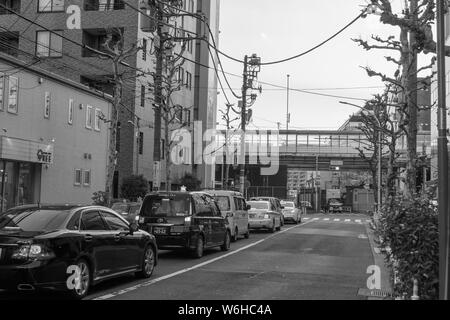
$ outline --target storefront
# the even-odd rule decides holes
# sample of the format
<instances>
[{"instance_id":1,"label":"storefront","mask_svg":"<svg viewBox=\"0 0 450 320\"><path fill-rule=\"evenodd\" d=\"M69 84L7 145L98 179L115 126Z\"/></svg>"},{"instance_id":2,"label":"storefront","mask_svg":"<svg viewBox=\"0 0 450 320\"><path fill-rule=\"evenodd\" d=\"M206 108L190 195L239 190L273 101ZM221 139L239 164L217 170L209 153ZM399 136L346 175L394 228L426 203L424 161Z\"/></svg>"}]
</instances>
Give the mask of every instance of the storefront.
<instances>
[{"instance_id":1,"label":"storefront","mask_svg":"<svg viewBox=\"0 0 450 320\"><path fill-rule=\"evenodd\" d=\"M14 206L39 202L40 198L41 178L41 170L43 165L46 166L51 165L53 161L53 145L26 140L12 138L3 136L0 141L0 213Z\"/></svg>"}]
</instances>

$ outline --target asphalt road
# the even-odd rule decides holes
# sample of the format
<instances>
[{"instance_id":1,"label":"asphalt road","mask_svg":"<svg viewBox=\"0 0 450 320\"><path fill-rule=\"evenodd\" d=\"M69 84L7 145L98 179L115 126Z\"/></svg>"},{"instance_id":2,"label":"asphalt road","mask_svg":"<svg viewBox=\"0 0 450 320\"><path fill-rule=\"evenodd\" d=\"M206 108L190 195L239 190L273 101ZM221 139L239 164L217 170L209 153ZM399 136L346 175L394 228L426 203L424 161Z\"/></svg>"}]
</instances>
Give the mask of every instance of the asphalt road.
<instances>
[{"instance_id":1,"label":"asphalt road","mask_svg":"<svg viewBox=\"0 0 450 320\"><path fill-rule=\"evenodd\" d=\"M202 259L192 259L189 255L178 252L161 251L159 263L151 279L137 280L130 276L105 282L92 289L87 299L99 299L103 300L116 299L157 299L161 300L180 299L230 300L261 299L267 300L278 299L286 300L309 299L366 299L358 294L358 288L366 288L367 274L367 267L374 264L373 256L364 224L369 223L365 215L345 214L327 215L315 214L306 216L301 225L285 225L282 230L273 234L262 231L252 233L249 239L241 239L232 245L231 250L223 253L218 249L207 250ZM61 298L60 294L10 294L0 293L0 299L50 299Z\"/></svg>"}]
</instances>

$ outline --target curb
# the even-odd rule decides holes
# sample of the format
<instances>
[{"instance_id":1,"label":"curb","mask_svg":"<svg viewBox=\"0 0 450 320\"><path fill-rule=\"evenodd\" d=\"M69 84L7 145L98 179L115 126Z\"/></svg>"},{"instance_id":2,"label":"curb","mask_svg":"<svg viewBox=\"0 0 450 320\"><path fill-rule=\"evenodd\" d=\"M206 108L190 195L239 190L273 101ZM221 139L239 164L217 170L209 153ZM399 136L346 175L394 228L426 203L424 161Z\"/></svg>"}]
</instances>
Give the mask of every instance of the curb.
<instances>
[{"instance_id":1,"label":"curb","mask_svg":"<svg viewBox=\"0 0 450 320\"><path fill-rule=\"evenodd\" d=\"M383 291L392 292L392 285L390 280L391 278L391 271L386 264L385 257L375 242L375 238L374 231L371 229L372 223L369 225L365 224L366 231L372 252L374 260L374 264L380 268L381 274L381 290ZM368 297L368 300L383 300L383 298Z\"/></svg>"}]
</instances>

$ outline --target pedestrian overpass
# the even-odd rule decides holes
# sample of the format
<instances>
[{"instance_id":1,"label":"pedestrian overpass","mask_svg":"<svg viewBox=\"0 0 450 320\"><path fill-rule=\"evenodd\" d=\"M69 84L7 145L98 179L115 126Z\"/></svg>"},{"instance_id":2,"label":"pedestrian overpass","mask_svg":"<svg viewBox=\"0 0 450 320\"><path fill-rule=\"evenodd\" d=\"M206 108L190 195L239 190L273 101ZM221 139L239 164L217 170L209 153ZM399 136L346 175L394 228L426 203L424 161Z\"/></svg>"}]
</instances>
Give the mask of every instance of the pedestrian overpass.
<instances>
[{"instance_id":1,"label":"pedestrian overpass","mask_svg":"<svg viewBox=\"0 0 450 320\"><path fill-rule=\"evenodd\" d=\"M297 168L306 171L328 171L333 163L337 163L340 170L346 171L353 170L369 170L368 163L361 158L359 153L358 148L362 149L368 158L373 154L369 151L363 149L372 145L361 131L341 131L319 130L282 130L278 131L274 130L247 130L245 134L247 157L257 155L255 146L262 147L268 151L278 149L280 165L285 165L292 168ZM217 137L217 145L220 146L240 145L241 139L241 134L231 134L227 144L223 130L220 133ZM400 155L406 150L399 150ZM383 158L383 163L387 160Z\"/></svg>"}]
</instances>

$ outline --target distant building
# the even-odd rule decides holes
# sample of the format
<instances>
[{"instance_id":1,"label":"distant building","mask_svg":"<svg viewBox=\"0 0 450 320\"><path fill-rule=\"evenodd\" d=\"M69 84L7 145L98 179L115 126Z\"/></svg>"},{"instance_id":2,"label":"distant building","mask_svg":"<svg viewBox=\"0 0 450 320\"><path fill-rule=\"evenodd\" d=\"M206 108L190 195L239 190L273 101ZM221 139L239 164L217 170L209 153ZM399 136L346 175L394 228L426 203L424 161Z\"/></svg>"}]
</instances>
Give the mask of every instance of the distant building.
<instances>
[{"instance_id":1,"label":"distant building","mask_svg":"<svg viewBox=\"0 0 450 320\"><path fill-rule=\"evenodd\" d=\"M111 97L37 67L31 66L24 66L22 62L10 56L0 53L0 197L1 211L17 205L36 203L75 203L90 204L93 193L105 189L109 134L108 126L100 119L108 117L111 111Z\"/></svg>"}]
</instances>

